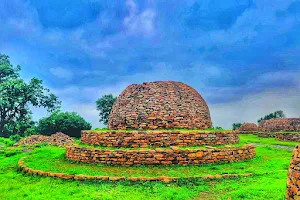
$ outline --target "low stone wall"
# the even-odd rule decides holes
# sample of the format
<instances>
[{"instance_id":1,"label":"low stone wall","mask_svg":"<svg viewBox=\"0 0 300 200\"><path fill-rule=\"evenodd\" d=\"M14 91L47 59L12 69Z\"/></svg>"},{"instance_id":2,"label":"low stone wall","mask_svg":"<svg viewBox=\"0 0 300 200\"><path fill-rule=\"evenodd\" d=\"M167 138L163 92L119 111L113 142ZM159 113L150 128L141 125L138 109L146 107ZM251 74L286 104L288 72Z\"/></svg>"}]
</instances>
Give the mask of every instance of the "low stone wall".
<instances>
[{"instance_id":1,"label":"low stone wall","mask_svg":"<svg viewBox=\"0 0 300 200\"><path fill-rule=\"evenodd\" d=\"M289 171L288 169L287 188L286 199L289 200L295 200L300 199L300 147L298 144L293 151L292 158L290 164Z\"/></svg>"},{"instance_id":2,"label":"low stone wall","mask_svg":"<svg viewBox=\"0 0 300 200\"><path fill-rule=\"evenodd\" d=\"M260 132L271 132L290 131L300 131L300 118L276 118L278 119L263 120L259 123L259 127L258 127Z\"/></svg>"},{"instance_id":3,"label":"low stone wall","mask_svg":"<svg viewBox=\"0 0 300 200\"><path fill-rule=\"evenodd\" d=\"M240 161L249 159L254 158L256 154L255 148L252 144L240 147L220 148L194 149L192 150L182 150L175 147L170 148L172 149L140 150L105 150L101 149L72 146L66 147L66 157L71 160L76 161L87 163L97 163L117 165L186 165L190 164L194 165L208 163L231 162Z\"/></svg>"},{"instance_id":4,"label":"low stone wall","mask_svg":"<svg viewBox=\"0 0 300 200\"><path fill-rule=\"evenodd\" d=\"M178 177L161 176L157 177L145 177L141 176L137 177L112 176L94 176L79 174L78 175L62 173L48 172L40 170L33 169L26 166L24 162L25 156L18 161L18 166L19 170L31 175L37 175L47 177L52 177L65 180L76 180L85 181L83 180L94 181L130 181L134 182L138 181L142 182L149 181L159 181L167 183L170 182L181 180L186 180L190 181L197 180L210 180L225 179L236 178L253 176L258 175L262 175L260 174L249 173L241 174L218 174L214 175L194 176L189 176L180 178ZM268 173L263 173L266 174Z\"/></svg>"},{"instance_id":5,"label":"low stone wall","mask_svg":"<svg viewBox=\"0 0 300 200\"><path fill-rule=\"evenodd\" d=\"M298 133L289 132L285 133L276 133L276 139L282 141L293 141L300 142L300 132Z\"/></svg>"},{"instance_id":6,"label":"low stone wall","mask_svg":"<svg viewBox=\"0 0 300 200\"><path fill-rule=\"evenodd\" d=\"M276 137L276 133L274 132L258 132L257 135L258 137L271 138L275 138Z\"/></svg>"},{"instance_id":7,"label":"low stone wall","mask_svg":"<svg viewBox=\"0 0 300 200\"><path fill-rule=\"evenodd\" d=\"M142 147L155 146L159 147L176 146L190 146L213 145L217 145L239 143L239 136L236 131L220 132L213 132L209 133L207 132L191 131L187 132L175 131L147 131L149 132L141 131L134 131L130 132L122 131L109 131L105 132L101 131L82 131L81 140L82 144L87 144L104 146L123 147Z\"/></svg>"}]
</instances>

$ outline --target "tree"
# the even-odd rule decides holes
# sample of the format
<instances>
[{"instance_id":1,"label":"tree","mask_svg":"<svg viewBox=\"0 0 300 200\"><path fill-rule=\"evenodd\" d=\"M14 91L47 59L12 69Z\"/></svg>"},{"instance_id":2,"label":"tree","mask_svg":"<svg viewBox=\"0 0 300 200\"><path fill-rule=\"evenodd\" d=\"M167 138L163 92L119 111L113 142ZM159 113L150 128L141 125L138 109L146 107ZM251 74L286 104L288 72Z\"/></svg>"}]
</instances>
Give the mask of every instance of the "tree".
<instances>
[{"instance_id":1,"label":"tree","mask_svg":"<svg viewBox=\"0 0 300 200\"><path fill-rule=\"evenodd\" d=\"M285 116L285 115L282 110L277 110L279 111L276 111L267 115L266 115L258 120L258 123L263 120L267 120L275 118L284 118Z\"/></svg>"},{"instance_id":2,"label":"tree","mask_svg":"<svg viewBox=\"0 0 300 200\"><path fill-rule=\"evenodd\" d=\"M42 86L42 81L36 78L32 78L28 84L21 78L19 74L21 67L17 66L15 69L11 64L7 55L0 54L0 136L8 137L12 134L24 134L25 128L31 124L32 124L31 115L32 114L29 108L30 105L36 107L42 107L47 108L48 112L52 112L58 109L60 105L60 101L58 99L55 95L50 93L49 89Z\"/></svg>"},{"instance_id":3,"label":"tree","mask_svg":"<svg viewBox=\"0 0 300 200\"><path fill-rule=\"evenodd\" d=\"M77 113L73 112L54 112L48 117L43 118L39 120L37 128L38 132L43 135L50 135L57 132L62 132L72 137L80 137L81 135L81 130L90 130L92 126L91 125L91 124L87 122L80 116Z\"/></svg>"},{"instance_id":4,"label":"tree","mask_svg":"<svg viewBox=\"0 0 300 200\"><path fill-rule=\"evenodd\" d=\"M99 113L100 119L99 121L104 123L106 125L108 122L109 116L112 109L112 107L117 98L118 97L115 97L111 94L107 95L105 95L101 97L101 98L96 101L97 109L97 110L101 112Z\"/></svg>"},{"instance_id":5,"label":"tree","mask_svg":"<svg viewBox=\"0 0 300 200\"><path fill-rule=\"evenodd\" d=\"M235 130L239 129L242 125L242 123L233 123L232 126L233 128L231 129Z\"/></svg>"}]
</instances>

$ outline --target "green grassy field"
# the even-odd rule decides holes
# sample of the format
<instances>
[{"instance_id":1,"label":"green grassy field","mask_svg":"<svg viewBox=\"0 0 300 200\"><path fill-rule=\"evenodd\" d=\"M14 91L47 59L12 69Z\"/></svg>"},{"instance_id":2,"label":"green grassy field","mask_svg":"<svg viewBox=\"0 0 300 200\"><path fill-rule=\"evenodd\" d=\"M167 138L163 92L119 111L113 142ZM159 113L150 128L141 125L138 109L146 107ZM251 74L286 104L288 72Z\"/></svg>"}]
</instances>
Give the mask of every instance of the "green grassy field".
<instances>
[{"instance_id":1,"label":"green grassy field","mask_svg":"<svg viewBox=\"0 0 300 200\"><path fill-rule=\"evenodd\" d=\"M257 157L250 161L236 163L181 167L176 166L162 167L122 167L118 166L110 167L99 165L73 163L65 160L64 155L65 150L62 148L41 145L33 149L18 147L8 147L11 143L6 140L0 140L0 199L126 199L193 199L197 200L206 199L284 199L288 166L291 158L292 147L298 143L292 142L283 142L277 141L273 138L261 138L251 135L241 135L241 144L250 143L257 143ZM17 171L17 161L24 156L28 157L24 162L30 167L48 171L78 174L101 175L151 176L166 175L184 177L190 175L222 174L225 173L246 173L250 172L254 173L261 174L257 176L231 179L223 179L211 181L206 180L182 181L171 183L149 182L130 182L126 181L116 182L70 181L61 180L53 178L26 175ZM266 172L273 172L269 174L262 174Z\"/></svg>"}]
</instances>

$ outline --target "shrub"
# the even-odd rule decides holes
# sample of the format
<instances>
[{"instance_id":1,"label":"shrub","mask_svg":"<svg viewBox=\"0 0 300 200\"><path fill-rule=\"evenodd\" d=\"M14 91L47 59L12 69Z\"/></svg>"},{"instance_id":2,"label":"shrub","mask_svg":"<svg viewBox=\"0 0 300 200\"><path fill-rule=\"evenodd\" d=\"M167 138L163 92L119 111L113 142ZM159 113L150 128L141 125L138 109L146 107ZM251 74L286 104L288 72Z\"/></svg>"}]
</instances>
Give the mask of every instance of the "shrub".
<instances>
[{"instance_id":1,"label":"shrub","mask_svg":"<svg viewBox=\"0 0 300 200\"><path fill-rule=\"evenodd\" d=\"M17 142L21 140L21 136L17 134L13 135L12 135L8 138L11 140L15 142Z\"/></svg>"},{"instance_id":2,"label":"shrub","mask_svg":"<svg viewBox=\"0 0 300 200\"><path fill-rule=\"evenodd\" d=\"M50 135L57 132L62 132L72 137L80 137L81 135L81 130L90 130L92 126L91 125L91 124L87 122L80 116L77 113L73 112L54 112L48 117L43 118L39 120L37 128L38 132L43 135Z\"/></svg>"},{"instance_id":3,"label":"shrub","mask_svg":"<svg viewBox=\"0 0 300 200\"><path fill-rule=\"evenodd\" d=\"M38 133L37 134L37 129L34 125L33 127L27 128L24 133L24 135L25 137L33 135L37 135Z\"/></svg>"},{"instance_id":4,"label":"shrub","mask_svg":"<svg viewBox=\"0 0 300 200\"><path fill-rule=\"evenodd\" d=\"M239 129L242 125L242 123L233 123L232 125L232 129L235 130Z\"/></svg>"}]
</instances>

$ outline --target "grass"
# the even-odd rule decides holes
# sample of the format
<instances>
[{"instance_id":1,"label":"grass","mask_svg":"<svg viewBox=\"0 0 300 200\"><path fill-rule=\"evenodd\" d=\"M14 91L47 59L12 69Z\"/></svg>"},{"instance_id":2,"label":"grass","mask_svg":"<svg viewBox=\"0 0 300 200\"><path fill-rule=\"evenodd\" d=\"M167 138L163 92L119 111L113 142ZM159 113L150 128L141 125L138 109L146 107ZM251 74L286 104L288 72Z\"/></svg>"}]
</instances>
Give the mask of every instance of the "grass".
<instances>
[{"instance_id":1,"label":"grass","mask_svg":"<svg viewBox=\"0 0 300 200\"><path fill-rule=\"evenodd\" d=\"M273 145L279 145L291 147L298 143L292 142L283 142L277 141L273 138L261 138L251 135L241 135L241 143L251 142L261 144L257 148L257 158L251 161L238 163L226 164L216 164L207 166L195 167L167 167L156 173L182 174L187 170L190 174L213 173L223 173L231 170L236 173L242 172L253 171L259 172L266 171L278 171L274 173L251 177L232 179L228 180L224 179L212 181L200 181L172 183L148 182L110 182L68 181L45 177L31 176L17 172L17 161L24 156L29 156L30 159L26 160L26 164L30 164L40 168L55 167L50 170L57 170L69 164L76 167L72 170L78 173L83 172L92 166L95 171L89 173L105 173L101 170L97 169L97 165L79 165L75 163L66 163L63 156L64 150L58 147L43 146L37 147L30 152L30 149L11 147L3 147L0 139L0 181L0 199L84 199L103 199L107 200L114 199L122 199L126 200L137 199L145 199L160 200L164 199L177 200L189 199L200 200L205 199L209 200L216 199L224 200L231 199L237 200L246 199L269 199L280 200L284 199L288 166L291 158L291 150L286 149L274 148ZM129 172L124 172L122 167L117 172L107 167L106 173L136 174L140 173L153 175L153 171L148 172L143 168L134 169ZM38 161L39 157L49 162L44 162ZM64 163L49 163L56 160Z\"/></svg>"},{"instance_id":2,"label":"grass","mask_svg":"<svg viewBox=\"0 0 300 200\"><path fill-rule=\"evenodd\" d=\"M81 174L97 176L114 176L137 177L139 176L148 177L169 176L174 177L185 177L221 174L239 174L252 173L261 174L267 172L277 172L281 170L286 170L288 167L290 159L290 150L275 151L273 147L265 146L260 146L256 148L258 156L252 160L240 162L217 164L211 164L192 166L110 166L98 164L87 164L72 162L68 161L65 157L65 150L53 147L46 147L42 149L35 150L30 157L25 159L25 165L31 168L44 171L57 172L61 172L69 174Z\"/></svg>"},{"instance_id":3,"label":"grass","mask_svg":"<svg viewBox=\"0 0 300 200\"><path fill-rule=\"evenodd\" d=\"M248 134L242 134L244 135L240 135L240 143L242 144L251 143L255 143L269 145L274 145L291 146L293 147L300 143L296 142L286 141L279 141L274 138L267 138L259 137L254 135Z\"/></svg>"}]
</instances>

